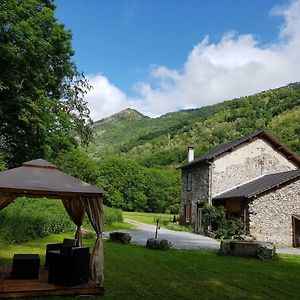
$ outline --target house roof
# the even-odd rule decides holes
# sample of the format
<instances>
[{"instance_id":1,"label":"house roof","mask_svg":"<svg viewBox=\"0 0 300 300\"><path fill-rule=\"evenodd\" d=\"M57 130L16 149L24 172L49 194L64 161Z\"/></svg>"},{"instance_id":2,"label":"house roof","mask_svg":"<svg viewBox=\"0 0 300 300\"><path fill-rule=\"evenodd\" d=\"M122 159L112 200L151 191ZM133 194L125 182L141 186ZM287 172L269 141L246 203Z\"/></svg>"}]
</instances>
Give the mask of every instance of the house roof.
<instances>
[{"instance_id":1,"label":"house roof","mask_svg":"<svg viewBox=\"0 0 300 300\"><path fill-rule=\"evenodd\" d=\"M81 195L101 195L106 194L106 192L87 183L58 170L57 166L49 162L42 159L38 159L23 163L22 167L15 168L0 172L0 193L7 192L19 194L39 194L43 195L48 194L54 196L70 195L74 194Z\"/></svg>"},{"instance_id":2,"label":"house roof","mask_svg":"<svg viewBox=\"0 0 300 300\"><path fill-rule=\"evenodd\" d=\"M280 152L297 165L300 166L300 157L294 153L276 139L269 133L264 129L260 129L239 139L231 141L218 147L207 153L195 159L189 163L183 164L180 169L189 168L202 163L206 163L212 161L217 157L226 152L230 152L231 151L238 146L244 143L248 142L257 137L261 137L272 145L274 149Z\"/></svg>"},{"instance_id":3,"label":"house roof","mask_svg":"<svg viewBox=\"0 0 300 300\"><path fill-rule=\"evenodd\" d=\"M231 198L244 198L248 199L256 196L262 193L278 187L291 181L300 178L300 168L295 170L272 174L263 176L241 185L214 197L213 200L221 200Z\"/></svg>"}]
</instances>

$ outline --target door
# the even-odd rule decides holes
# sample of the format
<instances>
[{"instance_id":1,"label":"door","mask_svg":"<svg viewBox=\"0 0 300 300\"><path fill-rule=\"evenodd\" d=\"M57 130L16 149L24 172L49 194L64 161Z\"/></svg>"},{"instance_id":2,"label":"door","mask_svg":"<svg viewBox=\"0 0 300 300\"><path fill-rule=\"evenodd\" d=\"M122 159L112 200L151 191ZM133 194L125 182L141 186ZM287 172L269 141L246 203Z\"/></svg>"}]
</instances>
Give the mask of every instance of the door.
<instances>
[{"instance_id":1,"label":"door","mask_svg":"<svg viewBox=\"0 0 300 300\"><path fill-rule=\"evenodd\" d=\"M300 247L300 215L293 215L292 217L292 221L293 239L293 247Z\"/></svg>"},{"instance_id":2,"label":"door","mask_svg":"<svg viewBox=\"0 0 300 300\"><path fill-rule=\"evenodd\" d=\"M203 208L203 204L198 204L197 207L197 231L199 232L203 232L204 228L203 227L203 213L202 215Z\"/></svg>"}]
</instances>

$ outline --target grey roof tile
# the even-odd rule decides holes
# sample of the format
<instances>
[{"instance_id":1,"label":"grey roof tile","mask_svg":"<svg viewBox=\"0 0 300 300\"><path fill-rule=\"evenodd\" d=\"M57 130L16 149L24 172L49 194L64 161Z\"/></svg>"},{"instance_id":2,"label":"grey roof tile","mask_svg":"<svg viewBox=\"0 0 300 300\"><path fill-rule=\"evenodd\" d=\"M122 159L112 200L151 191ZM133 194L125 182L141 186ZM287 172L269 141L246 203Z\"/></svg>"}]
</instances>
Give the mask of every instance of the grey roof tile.
<instances>
[{"instance_id":1,"label":"grey roof tile","mask_svg":"<svg viewBox=\"0 0 300 300\"><path fill-rule=\"evenodd\" d=\"M295 170L267 175L258 178L225 192L214 197L213 200L218 200L232 198L250 198L269 190L280 186L290 181L299 178L300 180L300 168Z\"/></svg>"},{"instance_id":2,"label":"grey roof tile","mask_svg":"<svg viewBox=\"0 0 300 300\"><path fill-rule=\"evenodd\" d=\"M57 169L56 165L41 159L25 162L21 167L15 168L0 172L0 194L2 192L9 191L19 193L36 193L41 192L41 194L46 192L60 195L61 194L78 194L82 195L93 194L97 195L102 194L103 196L106 192L81 180L67 174Z\"/></svg>"},{"instance_id":3,"label":"grey roof tile","mask_svg":"<svg viewBox=\"0 0 300 300\"><path fill-rule=\"evenodd\" d=\"M181 169L186 168L192 167L205 162L210 161L222 154L226 152L231 151L236 147L244 143L249 141L254 138L261 136L270 143L283 154L294 162L300 167L300 157L299 157L285 146L276 139L269 133L264 129L260 129L247 135L239 139L231 141L218 147L207 153L195 159L191 162L185 164L180 167Z\"/></svg>"}]
</instances>

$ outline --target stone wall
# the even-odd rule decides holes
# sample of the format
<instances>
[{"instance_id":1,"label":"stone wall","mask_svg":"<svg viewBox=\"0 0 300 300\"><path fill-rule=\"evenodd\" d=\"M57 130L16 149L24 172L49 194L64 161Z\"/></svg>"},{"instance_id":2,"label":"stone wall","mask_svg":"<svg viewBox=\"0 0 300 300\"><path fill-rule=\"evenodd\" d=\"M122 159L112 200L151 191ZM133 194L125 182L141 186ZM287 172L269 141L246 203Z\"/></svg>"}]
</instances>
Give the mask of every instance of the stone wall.
<instances>
[{"instance_id":1,"label":"stone wall","mask_svg":"<svg viewBox=\"0 0 300 300\"><path fill-rule=\"evenodd\" d=\"M255 199L249 203L249 233L258 240L275 242L278 245L287 245L292 246L293 239L292 224L292 214L300 214L300 178L297 181L261 196Z\"/></svg>"},{"instance_id":2,"label":"stone wall","mask_svg":"<svg viewBox=\"0 0 300 300\"><path fill-rule=\"evenodd\" d=\"M190 225L195 226L197 219L197 204L202 203L208 203L209 199L209 182L210 178L209 174L210 170L209 169L209 165L204 164L188 170L182 170L181 183L181 200L180 219L180 223L186 225ZM188 224L185 224L184 207L186 203L192 203L192 222ZM190 191L187 190L187 175L190 171L192 174L192 187Z\"/></svg>"},{"instance_id":3,"label":"stone wall","mask_svg":"<svg viewBox=\"0 0 300 300\"><path fill-rule=\"evenodd\" d=\"M257 138L248 143L245 143L235 148L230 152L226 152L214 160L212 167L212 196L239 185L262 175L275 173L292 170L297 168L295 165L279 152L273 149L272 146L261 138Z\"/></svg>"}]
</instances>

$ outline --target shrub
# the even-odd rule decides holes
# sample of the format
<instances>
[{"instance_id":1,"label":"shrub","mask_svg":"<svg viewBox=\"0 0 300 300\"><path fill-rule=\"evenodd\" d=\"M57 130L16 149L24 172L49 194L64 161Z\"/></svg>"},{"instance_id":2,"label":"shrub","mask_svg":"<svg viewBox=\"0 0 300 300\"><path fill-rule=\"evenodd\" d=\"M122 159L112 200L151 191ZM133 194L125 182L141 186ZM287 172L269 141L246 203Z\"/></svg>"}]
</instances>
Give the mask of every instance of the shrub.
<instances>
[{"instance_id":1,"label":"shrub","mask_svg":"<svg viewBox=\"0 0 300 300\"><path fill-rule=\"evenodd\" d=\"M96 234L95 232L86 228L82 228L82 238L85 239L90 239L95 238Z\"/></svg>"},{"instance_id":2,"label":"shrub","mask_svg":"<svg viewBox=\"0 0 300 300\"><path fill-rule=\"evenodd\" d=\"M18 243L32 239L45 237L50 234L57 233L67 232L74 230L75 226L68 216L61 201L42 199L32 199L20 198L0 212L0 235L3 242L8 243Z\"/></svg>"},{"instance_id":3,"label":"shrub","mask_svg":"<svg viewBox=\"0 0 300 300\"><path fill-rule=\"evenodd\" d=\"M76 227L70 219L61 201L60 200L40 199L19 198L14 202L0 212L0 238L2 242L12 244L27 241L32 239L41 238L51 234L70 232L74 231ZM110 225L115 222L123 222L123 216L121 210L110 208L104 206L104 223ZM83 227L91 228L89 221L86 217L83 223ZM93 232L87 236L93 236Z\"/></svg>"},{"instance_id":4,"label":"shrub","mask_svg":"<svg viewBox=\"0 0 300 300\"><path fill-rule=\"evenodd\" d=\"M210 205L206 205L203 210L203 217L205 230L208 231L209 225L211 230L214 234L216 238L221 238L225 239L232 238L233 236L242 234L244 229L244 225L242 221L238 219L232 220L226 220L226 209L222 206L217 207Z\"/></svg>"},{"instance_id":5,"label":"shrub","mask_svg":"<svg viewBox=\"0 0 300 300\"><path fill-rule=\"evenodd\" d=\"M171 243L164 239L159 239L151 238L147 240L146 247L150 249L151 249L167 250L171 248Z\"/></svg>"},{"instance_id":6,"label":"shrub","mask_svg":"<svg viewBox=\"0 0 300 300\"><path fill-rule=\"evenodd\" d=\"M238 236L242 234L244 230L244 226L242 221L240 220L227 220L224 224L215 231L215 236L216 238L229 239L233 237L234 236Z\"/></svg>"},{"instance_id":7,"label":"shrub","mask_svg":"<svg viewBox=\"0 0 300 300\"><path fill-rule=\"evenodd\" d=\"M222 206L217 207L215 206L210 205L206 205L202 211L203 215L203 219L204 227L207 228L210 226L212 231L215 231L222 227L223 227L226 222L226 211L224 207Z\"/></svg>"},{"instance_id":8,"label":"shrub","mask_svg":"<svg viewBox=\"0 0 300 300\"><path fill-rule=\"evenodd\" d=\"M105 206L104 207L104 223L108 225L111 225L116 222L123 222L123 215L121 210L119 209L109 207Z\"/></svg>"}]
</instances>

